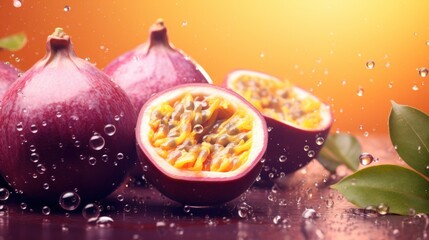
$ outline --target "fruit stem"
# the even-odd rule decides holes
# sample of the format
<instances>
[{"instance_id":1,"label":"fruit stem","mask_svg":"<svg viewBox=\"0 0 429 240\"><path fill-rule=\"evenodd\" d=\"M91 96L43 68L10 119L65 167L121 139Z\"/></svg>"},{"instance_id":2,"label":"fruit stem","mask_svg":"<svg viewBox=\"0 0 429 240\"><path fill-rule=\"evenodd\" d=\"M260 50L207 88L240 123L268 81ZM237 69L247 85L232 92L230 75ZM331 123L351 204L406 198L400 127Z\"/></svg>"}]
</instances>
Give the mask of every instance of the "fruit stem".
<instances>
[{"instance_id":1,"label":"fruit stem","mask_svg":"<svg viewBox=\"0 0 429 240\"><path fill-rule=\"evenodd\" d=\"M167 29L164 24L164 22L162 18L160 18L156 20L156 21L151 27L149 31L150 31L150 45L156 44L158 43L162 44L169 45L169 43L167 33Z\"/></svg>"},{"instance_id":2,"label":"fruit stem","mask_svg":"<svg viewBox=\"0 0 429 240\"><path fill-rule=\"evenodd\" d=\"M54 33L51 34L51 36L59 38L63 38L67 35L66 34L63 29L64 28L58 27L56 28L55 29Z\"/></svg>"},{"instance_id":3,"label":"fruit stem","mask_svg":"<svg viewBox=\"0 0 429 240\"><path fill-rule=\"evenodd\" d=\"M47 47L54 51L55 51L66 48L70 45L70 37L64 32L63 28L57 27L53 33L48 37L48 45Z\"/></svg>"}]
</instances>

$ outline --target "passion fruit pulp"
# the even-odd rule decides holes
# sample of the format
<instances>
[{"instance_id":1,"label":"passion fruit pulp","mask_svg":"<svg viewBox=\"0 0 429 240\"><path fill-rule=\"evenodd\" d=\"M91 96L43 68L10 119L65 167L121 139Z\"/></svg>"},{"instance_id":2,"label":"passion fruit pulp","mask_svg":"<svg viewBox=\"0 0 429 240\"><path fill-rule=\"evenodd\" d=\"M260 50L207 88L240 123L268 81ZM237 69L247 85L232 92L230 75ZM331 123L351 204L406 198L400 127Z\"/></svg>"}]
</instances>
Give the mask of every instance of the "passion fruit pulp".
<instances>
[{"instance_id":1,"label":"passion fruit pulp","mask_svg":"<svg viewBox=\"0 0 429 240\"><path fill-rule=\"evenodd\" d=\"M224 83L227 88L231 89L246 99L264 115L268 126L269 141L268 148L264 157L265 161L265 165L260 177L263 181L277 178L293 172L309 163L314 158L315 158L322 147L331 127L333 118L329 106L321 102L317 97L287 81L283 81L276 77L264 73L248 70L235 70L228 75Z\"/></svg>"},{"instance_id":2,"label":"passion fruit pulp","mask_svg":"<svg viewBox=\"0 0 429 240\"><path fill-rule=\"evenodd\" d=\"M256 179L262 168L261 160L267 145L267 130L264 118L257 110L241 97L229 90L209 84L185 84L164 91L150 98L141 110L138 119L136 133L139 155L144 172L145 178L167 197L187 205L202 206L217 205L233 200L249 188Z\"/></svg>"}]
</instances>

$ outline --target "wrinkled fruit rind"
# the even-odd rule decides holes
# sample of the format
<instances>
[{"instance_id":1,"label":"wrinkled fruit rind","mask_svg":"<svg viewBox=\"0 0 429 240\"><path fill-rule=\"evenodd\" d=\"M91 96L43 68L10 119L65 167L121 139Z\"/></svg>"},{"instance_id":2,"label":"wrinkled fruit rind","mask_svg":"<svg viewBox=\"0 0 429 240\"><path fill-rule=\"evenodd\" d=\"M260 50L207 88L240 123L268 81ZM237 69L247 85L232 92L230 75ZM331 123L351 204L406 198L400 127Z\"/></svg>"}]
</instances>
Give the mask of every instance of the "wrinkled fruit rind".
<instances>
[{"instance_id":1,"label":"wrinkled fruit rind","mask_svg":"<svg viewBox=\"0 0 429 240\"><path fill-rule=\"evenodd\" d=\"M316 97L302 89L292 85L286 86L293 90L296 95L300 96L304 99L308 97L320 102L320 122L313 127L305 126L301 126L295 123L291 123L286 120L276 119L271 115L264 114L267 124L269 133L269 142L267 150L264 156L265 161L261 176L262 181L269 181L286 175L293 172L309 163L313 158L317 157L318 153L323 146L323 142L327 138L332 122L332 113L327 105L319 101ZM235 70L228 75L224 82L224 86L235 91L233 82L238 79L244 76L262 78L280 82L281 80L273 76L264 73L248 70Z\"/></svg>"},{"instance_id":2,"label":"wrinkled fruit rind","mask_svg":"<svg viewBox=\"0 0 429 240\"><path fill-rule=\"evenodd\" d=\"M266 149L267 141L267 133L265 120L259 112L241 97L230 91L223 88L207 84L187 84L167 90L156 95L147 102L142 109L139 115L136 133L138 145L138 151L144 171L145 178L154 185L161 192L168 197L183 204L204 206L221 204L231 200L237 197L250 187L260 173L262 166L261 158ZM237 108L241 108L253 116L252 128L253 140L248 159L244 164L235 170L228 172L202 171L195 171L187 169L178 169L167 162L165 158L159 156L159 155L148 139L150 117L153 106L159 106L162 102L177 98L185 93L189 93L197 95L214 96L220 96L226 99Z\"/></svg>"}]
</instances>

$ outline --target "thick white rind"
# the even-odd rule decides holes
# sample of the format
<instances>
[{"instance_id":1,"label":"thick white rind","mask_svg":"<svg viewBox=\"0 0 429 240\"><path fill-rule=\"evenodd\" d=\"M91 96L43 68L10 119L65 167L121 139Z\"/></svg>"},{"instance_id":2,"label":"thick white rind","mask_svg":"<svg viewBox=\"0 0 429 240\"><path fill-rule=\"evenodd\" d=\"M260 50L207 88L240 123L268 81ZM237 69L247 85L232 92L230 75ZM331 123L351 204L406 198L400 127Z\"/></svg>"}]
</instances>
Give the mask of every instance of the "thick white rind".
<instances>
[{"instance_id":1,"label":"thick white rind","mask_svg":"<svg viewBox=\"0 0 429 240\"><path fill-rule=\"evenodd\" d=\"M262 157L266 149L267 141L267 130L265 121L261 114L243 98L237 94L229 90L216 86L208 84L185 84L160 93L152 97L143 107L140 113L138 124L140 124L139 141L145 144L140 144L143 151L158 169L170 177L176 179L194 181L228 181L236 179L244 175L254 167ZM222 97L228 101L236 108L245 108L249 109L248 113L253 115L253 138L252 145L248 159L244 164L234 171L226 172L192 171L190 170L179 169L166 162L163 158L159 156L151 145L148 140L148 133L150 129L149 122L153 108L160 105L166 101L177 98L186 93L201 95L214 95Z\"/></svg>"}]
</instances>

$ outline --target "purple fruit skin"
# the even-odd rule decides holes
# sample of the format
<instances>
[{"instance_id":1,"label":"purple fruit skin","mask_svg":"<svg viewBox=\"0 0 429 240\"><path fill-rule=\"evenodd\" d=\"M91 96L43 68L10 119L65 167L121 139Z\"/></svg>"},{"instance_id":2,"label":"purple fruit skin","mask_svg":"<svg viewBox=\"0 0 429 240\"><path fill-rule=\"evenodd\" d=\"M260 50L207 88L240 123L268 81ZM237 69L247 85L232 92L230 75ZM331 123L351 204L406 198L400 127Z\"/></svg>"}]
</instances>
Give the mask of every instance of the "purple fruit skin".
<instances>
[{"instance_id":1,"label":"purple fruit skin","mask_svg":"<svg viewBox=\"0 0 429 240\"><path fill-rule=\"evenodd\" d=\"M2 62L0 62L0 97L2 97L11 84L19 77L19 75L21 72L17 69L8 64L6 64Z\"/></svg>"},{"instance_id":2,"label":"purple fruit skin","mask_svg":"<svg viewBox=\"0 0 429 240\"><path fill-rule=\"evenodd\" d=\"M3 134L0 138L0 171L10 185L27 198L45 203L58 203L59 196L66 191L77 191L84 202L100 199L114 191L124 180L129 170L135 163L136 155L134 130L136 117L132 104L124 92L110 80L108 76L87 62L75 56L70 41L48 37L48 54L15 82L5 94L0 106L0 130ZM105 139L105 146L100 150L95 150L89 146L89 139L97 132ZM105 124L114 124L117 132L110 137L104 131ZM90 157L96 157L96 164L92 166L89 162ZM106 162L102 161L102 154L107 154L109 158ZM125 157L118 161L116 157L121 152ZM38 160L35 164L31 159L35 159L34 153L38 154ZM46 182L49 186L48 190L43 187ZM114 116L121 116L119 120Z\"/></svg>"},{"instance_id":3,"label":"purple fruit skin","mask_svg":"<svg viewBox=\"0 0 429 240\"><path fill-rule=\"evenodd\" d=\"M210 83L211 80L202 68L181 51L171 46L168 40L167 30L163 23L157 22L151 27L149 39L144 43L118 57L105 67L104 72L110 76L120 87L124 89L138 112L145 102L154 94L158 92L177 85L188 83Z\"/></svg>"}]
</instances>

